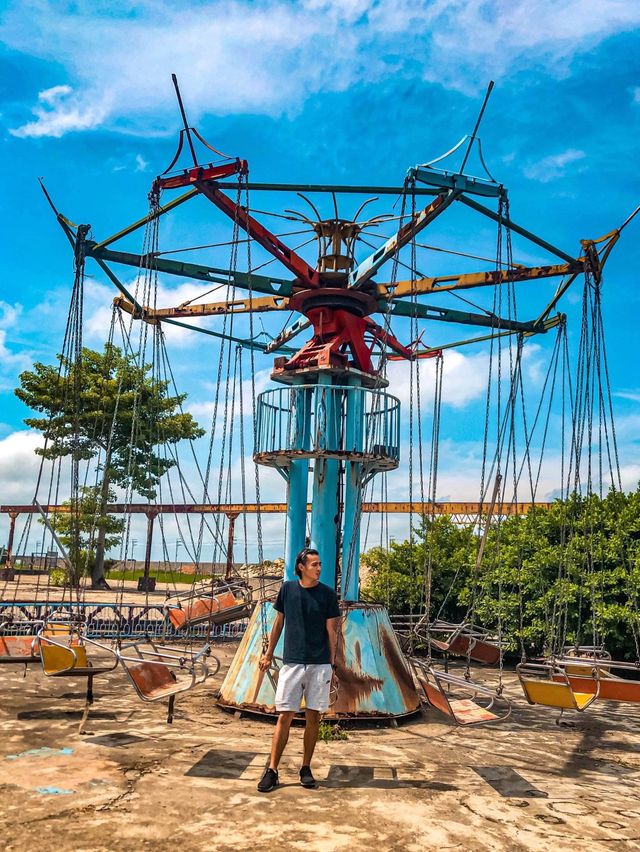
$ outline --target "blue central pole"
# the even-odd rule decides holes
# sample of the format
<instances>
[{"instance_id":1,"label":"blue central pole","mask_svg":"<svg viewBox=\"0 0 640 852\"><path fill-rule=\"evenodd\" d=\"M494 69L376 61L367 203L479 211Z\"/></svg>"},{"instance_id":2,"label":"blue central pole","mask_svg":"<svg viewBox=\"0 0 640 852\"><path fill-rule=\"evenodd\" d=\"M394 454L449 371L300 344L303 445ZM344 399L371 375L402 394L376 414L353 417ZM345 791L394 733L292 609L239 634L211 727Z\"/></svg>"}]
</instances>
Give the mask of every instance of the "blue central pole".
<instances>
[{"instance_id":1,"label":"blue central pole","mask_svg":"<svg viewBox=\"0 0 640 852\"><path fill-rule=\"evenodd\" d=\"M341 597L347 601L357 601L359 596L360 521L364 468L361 461L351 461L346 463L344 482L344 503L343 540L341 566ZM345 446L346 452L361 453L363 449L364 425L364 393L359 380L354 377L348 383L352 386L345 392L347 396L346 405Z\"/></svg>"},{"instance_id":2,"label":"blue central pole","mask_svg":"<svg viewBox=\"0 0 640 852\"><path fill-rule=\"evenodd\" d=\"M285 551L285 580L296 580L295 567L295 557L306 544L306 514L309 466L309 459L295 459L290 462L288 477L287 502L287 521ZM295 449L308 450L310 442L311 397L312 391L308 388L298 387L294 385L291 390L291 444Z\"/></svg>"},{"instance_id":3,"label":"blue central pole","mask_svg":"<svg viewBox=\"0 0 640 852\"><path fill-rule=\"evenodd\" d=\"M338 485L339 463L336 459L325 458L322 454L322 450L337 450L339 442L340 392L332 387L331 374L320 373L315 390L315 418L313 440L317 453L314 457L314 470L312 500L311 535L311 545L318 550L322 563L320 581L332 588L336 588L339 507L338 502Z\"/></svg>"}]
</instances>

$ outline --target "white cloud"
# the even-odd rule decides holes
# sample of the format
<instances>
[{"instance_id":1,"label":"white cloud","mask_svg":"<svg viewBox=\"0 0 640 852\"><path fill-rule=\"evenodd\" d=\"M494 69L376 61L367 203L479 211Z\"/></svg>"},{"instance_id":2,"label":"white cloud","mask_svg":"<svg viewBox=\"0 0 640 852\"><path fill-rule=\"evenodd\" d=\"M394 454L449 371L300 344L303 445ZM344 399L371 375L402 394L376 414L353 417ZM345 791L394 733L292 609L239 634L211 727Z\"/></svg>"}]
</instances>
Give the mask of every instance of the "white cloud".
<instances>
[{"instance_id":1,"label":"white cloud","mask_svg":"<svg viewBox=\"0 0 640 852\"><path fill-rule=\"evenodd\" d=\"M538 181L542 183L547 183L564 176L567 171L567 166L584 159L586 155L584 151L572 148L570 148L560 153L547 156L540 160L526 166L523 171L527 178Z\"/></svg>"},{"instance_id":2,"label":"white cloud","mask_svg":"<svg viewBox=\"0 0 640 852\"><path fill-rule=\"evenodd\" d=\"M206 400L194 400L187 403L186 409L201 425L210 424L215 410L215 388L211 386L210 398ZM245 417L253 416L253 398L250 378L242 382L242 409ZM270 384L271 369L256 372L255 381L255 392L256 396L264 391ZM217 421L220 429L224 410L224 402L220 401L218 405ZM235 418L240 416L240 401L236 399L234 414ZM229 402L228 418L230 416L231 402Z\"/></svg>"},{"instance_id":3,"label":"white cloud","mask_svg":"<svg viewBox=\"0 0 640 852\"><path fill-rule=\"evenodd\" d=\"M69 85L58 85L38 93L38 104L32 108L32 113L37 117L35 121L28 122L17 128L10 129L11 134L20 138L54 137L59 138L70 132L89 130L101 125L109 112L108 101L103 97L96 100L95 92L92 96L78 96Z\"/></svg>"},{"instance_id":4,"label":"white cloud","mask_svg":"<svg viewBox=\"0 0 640 852\"><path fill-rule=\"evenodd\" d=\"M30 430L19 430L11 433L0 441L0 492L2 496L2 503L8 504L15 503L30 503L33 498L37 474L41 461L40 457L35 454L36 447L42 446L42 436L37 432Z\"/></svg>"},{"instance_id":5,"label":"white cloud","mask_svg":"<svg viewBox=\"0 0 640 852\"><path fill-rule=\"evenodd\" d=\"M12 131L19 136L53 136L103 125L126 132L158 133L175 126L175 105L168 72L177 72L191 119L195 121L202 113L229 114L252 112L276 116L296 111L308 96L321 91L342 91L359 82L378 82L390 75L421 76L455 90L476 94L492 76L495 80L534 67L556 76L565 74L575 54L592 49L610 35L632 29L640 23L640 6L621 0L539 0L534 5L528 0L377 0L307 0L298 4L277 0L254 3L231 0L195 4L186 12L183 5L145 0L123 13L91 4L77 4L72 14L51 0L15 1L5 14L0 34L10 48L63 65L66 82L41 92L34 110L36 119Z\"/></svg>"},{"instance_id":6,"label":"white cloud","mask_svg":"<svg viewBox=\"0 0 640 852\"><path fill-rule=\"evenodd\" d=\"M87 341L95 344L106 340L111 322L113 298L117 293L112 286L87 280L85 287L85 330ZM172 287L159 278L155 304L157 308L177 306L191 300L200 301L200 297L206 289L210 289L205 282L181 282ZM182 349L194 348L202 344L201 336L197 333L181 327L162 323L166 342ZM138 335L143 331L141 323L123 312L123 321L132 341L132 345L137 348ZM137 301L142 302L145 289L144 276L138 276L132 281L123 281L126 288ZM216 301L225 301L229 296L229 289L224 285L210 297ZM206 320L197 318L180 320L194 327L204 325Z\"/></svg>"},{"instance_id":7,"label":"white cloud","mask_svg":"<svg viewBox=\"0 0 640 852\"><path fill-rule=\"evenodd\" d=\"M18 372L29 368L33 360L33 353L26 351L15 352L11 342L11 333L17 330L23 310L22 305L18 304L12 305L0 300L0 392L13 390Z\"/></svg>"},{"instance_id":8,"label":"white cloud","mask_svg":"<svg viewBox=\"0 0 640 852\"><path fill-rule=\"evenodd\" d=\"M640 402L640 391L616 391L618 392L613 392L613 396L635 402Z\"/></svg>"},{"instance_id":9,"label":"white cloud","mask_svg":"<svg viewBox=\"0 0 640 852\"><path fill-rule=\"evenodd\" d=\"M454 350L448 350L444 355L443 394L442 399L444 403L456 408L461 408L474 401L483 397L486 391L489 362L489 354L485 352L470 355ZM404 361L393 361L387 363L387 375L390 381L390 393L398 398L403 406L408 407L410 400L410 364ZM423 360L419 362L422 405L430 409L432 404L435 378L435 360ZM414 395L417 385L414 373Z\"/></svg>"}]
</instances>

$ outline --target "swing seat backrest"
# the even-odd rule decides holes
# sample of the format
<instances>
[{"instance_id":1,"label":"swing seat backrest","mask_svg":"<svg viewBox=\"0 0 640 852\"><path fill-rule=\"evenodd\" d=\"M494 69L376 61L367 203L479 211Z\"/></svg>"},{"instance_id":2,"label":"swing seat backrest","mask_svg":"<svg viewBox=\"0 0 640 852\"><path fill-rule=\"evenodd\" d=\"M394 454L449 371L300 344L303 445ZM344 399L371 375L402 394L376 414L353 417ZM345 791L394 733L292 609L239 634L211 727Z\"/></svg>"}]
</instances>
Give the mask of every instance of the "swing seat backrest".
<instances>
[{"instance_id":1,"label":"swing seat backrest","mask_svg":"<svg viewBox=\"0 0 640 852\"><path fill-rule=\"evenodd\" d=\"M472 660L488 665L497 665L500 659L500 648L494 644L462 633L455 637L450 644L449 651L454 654L462 656L469 656Z\"/></svg>"},{"instance_id":2,"label":"swing seat backrest","mask_svg":"<svg viewBox=\"0 0 640 852\"><path fill-rule=\"evenodd\" d=\"M74 644L68 647L63 647L48 643L44 638L40 645L40 652L44 673L47 675L53 675L76 669L86 669L90 667L87 659L86 648L82 645Z\"/></svg>"},{"instance_id":3,"label":"swing seat backrest","mask_svg":"<svg viewBox=\"0 0 640 852\"><path fill-rule=\"evenodd\" d=\"M497 699L488 689L471 683L467 683L459 678L444 675L440 676L433 670L426 670L419 664L414 664L413 668L417 679L430 705L449 717L459 726L463 727L469 725L497 721L507 718L511 711L510 703L506 702L507 706L505 714L498 715L489 709ZM490 707L484 707L472 698L459 698L451 697L443 686L443 682L468 692L480 693L488 698Z\"/></svg>"},{"instance_id":4,"label":"swing seat backrest","mask_svg":"<svg viewBox=\"0 0 640 852\"><path fill-rule=\"evenodd\" d=\"M57 637L69 636L72 631L71 624L64 622L49 622L44 625L42 632L42 636L54 638Z\"/></svg>"},{"instance_id":5,"label":"swing seat backrest","mask_svg":"<svg viewBox=\"0 0 640 852\"><path fill-rule=\"evenodd\" d=\"M600 671L599 681L592 677L574 677L569 674L569 680L574 691L593 694L597 693L598 699L624 703L640 703L640 681L629 680L613 676L609 671Z\"/></svg>"}]
</instances>

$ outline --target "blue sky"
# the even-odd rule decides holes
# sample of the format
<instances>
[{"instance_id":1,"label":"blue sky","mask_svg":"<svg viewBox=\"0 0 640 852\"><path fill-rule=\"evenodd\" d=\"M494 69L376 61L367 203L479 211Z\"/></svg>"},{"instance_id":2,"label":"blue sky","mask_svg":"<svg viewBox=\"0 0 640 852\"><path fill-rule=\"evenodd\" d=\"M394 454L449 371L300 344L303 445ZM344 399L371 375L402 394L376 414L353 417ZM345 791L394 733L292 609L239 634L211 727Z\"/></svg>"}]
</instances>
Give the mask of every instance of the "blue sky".
<instances>
[{"instance_id":1,"label":"blue sky","mask_svg":"<svg viewBox=\"0 0 640 852\"><path fill-rule=\"evenodd\" d=\"M59 208L74 222L90 222L98 239L145 213L149 183L172 160L179 120L169 74L177 72L191 122L219 149L248 159L252 178L259 181L400 184L408 167L442 154L471 129L489 79L497 82L480 132L488 167L509 189L512 218L577 256L581 237L597 238L621 223L640 201L637 141L640 136L640 7L628 2L585 0L522 2L368 0L216 3L4 2L0 19L0 80L5 199L2 215L4 276L0 298L0 503L29 501L33 494L35 440L21 422L27 411L12 394L19 373L36 359L51 361L60 347L72 278L70 249L40 193L36 177L42 176ZM603 296L624 485L632 489L640 477L640 380L637 365L637 324L640 302L636 278L639 218L625 231L607 266ZM476 500L488 351L478 346L446 355L439 498ZM198 334L167 338L177 381L205 426L210 415L217 348ZM215 242L231 233L227 221L200 199L161 226L161 248ZM456 210L422 235L424 242L493 257L496 230L484 220ZM96 267L88 268L86 342L97 347L106 337L113 291ZM532 399L539 390L553 340L550 335L530 342L525 371ZM553 290L551 283L531 284L518 288L518 316L532 319ZM431 274L491 267L432 252L420 258ZM160 293L165 304L201 293L206 288L163 279ZM266 551L276 556L282 549L283 521L273 516L265 524ZM578 335L579 289L563 300L574 354ZM547 256L516 239L513 256L525 263L546 262ZM389 480L390 497L407 498L406 451L402 469ZM542 480L541 499L559 486L553 451ZM260 208L275 211L303 204L294 198L260 197ZM452 340L452 331L435 323L424 330L430 344ZM263 490L269 498L283 499L283 483L267 471ZM406 374L396 372L390 389L406 402ZM221 249L197 255L212 266L229 262ZM260 387L266 386L271 358L257 359ZM472 300L487 307L489 294L470 290ZM395 517L392 531L402 536L407 521ZM266 329L277 331L282 317L264 319ZM431 394L430 368L425 365L423 383ZM139 251L140 233L125 245ZM0 542L5 537L6 519L0 516ZM379 202L374 211L389 211L390 204ZM408 328L398 325L398 335L407 340ZM441 303L465 309L448 296ZM353 215L352 199L340 211ZM270 273L288 277L272 263Z\"/></svg>"}]
</instances>

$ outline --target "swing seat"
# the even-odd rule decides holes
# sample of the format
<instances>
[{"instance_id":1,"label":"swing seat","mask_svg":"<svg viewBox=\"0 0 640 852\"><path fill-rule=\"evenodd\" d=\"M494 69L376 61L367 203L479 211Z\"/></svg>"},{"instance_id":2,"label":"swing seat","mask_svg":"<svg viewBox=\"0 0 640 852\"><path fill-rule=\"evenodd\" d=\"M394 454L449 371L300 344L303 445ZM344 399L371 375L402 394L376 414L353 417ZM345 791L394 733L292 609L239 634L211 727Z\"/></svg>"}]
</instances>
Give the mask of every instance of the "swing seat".
<instances>
[{"instance_id":1,"label":"swing seat","mask_svg":"<svg viewBox=\"0 0 640 852\"><path fill-rule=\"evenodd\" d=\"M525 696L529 704L551 707L562 710L575 710L582 712L595 700L599 692L599 678L593 678L595 684L593 692L586 688L583 682L586 678L578 678L576 683L572 685L571 679L564 669L553 663L547 664L531 663L527 662L516 665L516 671Z\"/></svg>"},{"instance_id":2,"label":"swing seat","mask_svg":"<svg viewBox=\"0 0 640 852\"><path fill-rule=\"evenodd\" d=\"M456 656L467 657L475 662L490 666L498 664L500 659L500 646L494 642L487 640L485 631L472 625L461 624L457 625L439 621L431 625L429 630L428 639L431 645L442 653ZM439 634L442 638L431 635L432 633Z\"/></svg>"},{"instance_id":3,"label":"swing seat","mask_svg":"<svg viewBox=\"0 0 640 852\"><path fill-rule=\"evenodd\" d=\"M0 636L0 664L27 664L39 661L39 641L37 635L8 635L6 636Z\"/></svg>"},{"instance_id":4,"label":"swing seat","mask_svg":"<svg viewBox=\"0 0 640 852\"><path fill-rule=\"evenodd\" d=\"M511 714L511 705L510 701L489 688L458 676L438 671L423 661L416 658L410 658L413 671L429 705L446 715L457 725L461 727L492 722L504 721ZM466 693L468 697L455 697Z\"/></svg>"},{"instance_id":5,"label":"swing seat","mask_svg":"<svg viewBox=\"0 0 640 852\"><path fill-rule=\"evenodd\" d=\"M612 661L610 657L597 660L595 666L597 677L593 677L594 665L593 661L580 664L564 659L555 662L564 668L573 689L585 693L593 694L597 693L598 700L603 700L624 703L640 703L640 681L622 677L611 672L610 667L638 672L640 667L634 663Z\"/></svg>"},{"instance_id":6,"label":"swing seat","mask_svg":"<svg viewBox=\"0 0 640 852\"><path fill-rule=\"evenodd\" d=\"M144 696L145 700L151 701L160 699L175 693L175 688L177 681L176 676L168 666L153 662L142 662L130 666L127 671L139 694Z\"/></svg>"},{"instance_id":7,"label":"swing seat","mask_svg":"<svg viewBox=\"0 0 640 852\"><path fill-rule=\"evenodd\" d=\"M82 670L89 669L85 647L80 645L64 647L64 646L49 644L44 638L40 647L41 658L44 674L48 676L57 676L68 673L75 669L74 674L80 674Z\"/></svg>"},{"instance_id":8,"label":"swing seat","mask_svg":"<svg viewBox=\"0 0 640 852\"><path fill-rule=\"evenodd\" d=\"M66 624L47 624L40 633L38 639L39 643L40 657L44 674L50 677L92 677L113 671L117 664L117 659L113 650L93 640L87 639L81 631ZM103 651L107 651L112 657L113 662L106 663L102 658L96 665L96 661L89 659L87 653L87 645L91 645ZM64 642L59 640L67 636Z\"/></svg>"},{"instance_id":9,"label":"swing seat","mask_svg":"<svg viewBox=\"0 0 640 852\"><path fill-rule=\"evenodd\" d=\"M168 598L164 606L170 621L174 628L178 630L206 622L216 625L220 625L249 616L251 609L250 592L243 583L225 584L225 585L212 589L211 585L202 585L198 588L186 593Z\"/></svg>"},{"instance_id":10,"label":"swing seat","mask_svg":"<svg viewBox=\"0 0 640 852\"><path fill-rule=\"evenodd\" d=\"M122 647L117 653L117 657L127 674L141 700L152 702L172 697L204 682L210 674L216 674L220 664L218 659L210 656L209 644L204 646L194 653L182 648L159 646L149 640L143 644L134 642ZM209 659L215 664L215 670L211 673L208 664Z\"/></svg>"}]
</instances>

